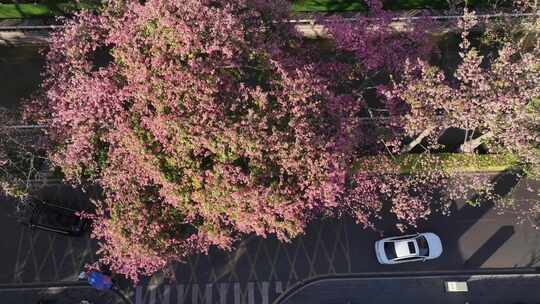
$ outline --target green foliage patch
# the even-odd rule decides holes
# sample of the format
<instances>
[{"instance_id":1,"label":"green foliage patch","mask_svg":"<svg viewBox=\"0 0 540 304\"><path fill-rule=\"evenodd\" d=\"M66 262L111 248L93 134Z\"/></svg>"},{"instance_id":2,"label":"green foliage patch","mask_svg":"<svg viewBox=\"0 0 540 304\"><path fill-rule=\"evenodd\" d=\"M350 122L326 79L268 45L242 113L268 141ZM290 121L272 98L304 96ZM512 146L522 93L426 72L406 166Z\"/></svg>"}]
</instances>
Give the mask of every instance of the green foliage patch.
<instances>
[{"instance_id":1,"label":"green foliage patch","mask_svg":"<svg viewBox=\"0 0 540 304\"><path fill-rule=\"evenodd\" d=\"M83 0L79 3L71 2L61 2L50 0L32 4L28 3L14 4L0 4L0 19L20 19L58 16L72 13L81 9L98 9L97 1L87 0ZM292 2L292 12L338 12L361 11L367 11L367 6L363 1L355 0L296 0ZM386 1L384 8L388 10L434 9L448 9L448 5L446 0L394 0L390 1ZM468 0L468 5L474 8L480 8L487 7L491 4L492 0Z\"/></svg>"},{"instance_id":2,"label":"green foliage patch","mask_svg":"<svg viewBox=\"0 0 540 304\"><path fill-rule=\"evenodd\" d=\"M292 8L293 12L336 12L359 11L367 11L367 6L363 1L357 0L298 0L293 1ZM448 9L448 2L445 0L390 0L385 2L384 9L391 10L429 9L436 9L443 10ZM487 7L494 1L490 0L466 0L465 3L469 6L475 8L480 8Z\"/></svg>"},{"instance_id":3,"label":"green foliage patch","mask_svg":"<svg viewBox=\"0 0 540 304\"><path fill-rule=\"evenodd\" d=\"M83 9L96 9L99 7L92 1L86 1L82 0L80 3L70 2L62 2L48 1L43 3L33 4L0 4L0 19L25 19L30 18L51 17L65 15Z\"/></svg>"},{"instance_id":4,"label":"green foliage patch","mask_svg":"<svg viewBox=\"0 0 540 304\"><path fill-rule=\"evenodd\" d=\"M440 153L429 155L429 160L424 154L405 154L392 157L391 160L394 164L398 165L400 173L406 174L416 172L420 172L426 169L434 169L427 166L438 166L442 169L451 172L460 172L464 173L475 172L498 172L508 170L521 164L519 158L513 154L479 154L457 153ZM371 156L365 159L370 165L361 164L362 162L358 161L353 170L376 170L379 162L382 156Z\"/></svg>"}]
</instances>

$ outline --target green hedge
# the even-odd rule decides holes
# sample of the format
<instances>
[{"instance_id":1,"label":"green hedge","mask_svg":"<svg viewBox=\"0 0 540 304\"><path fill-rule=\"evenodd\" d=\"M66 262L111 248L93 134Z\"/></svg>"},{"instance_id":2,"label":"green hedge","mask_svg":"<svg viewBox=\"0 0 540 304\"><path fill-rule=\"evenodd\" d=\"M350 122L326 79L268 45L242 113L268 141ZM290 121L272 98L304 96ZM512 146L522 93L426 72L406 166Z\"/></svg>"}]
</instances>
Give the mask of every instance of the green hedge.
<instances>
[{"instance_id":1,"label":"green hedge","mask_svg":"<svg viewBox=\"0 0 540 304\"><path fill-rule=\"evenodd\" d=\"M401 173L405 174L413 172L420 172L426 169L430 169L434 166L438 166L441 169L451 172L461 172L465 173L472 172L498 172L508 170L520 164L519 158L512 154L477 154L455 153L439 153L430 155L431 161L425 155L419 154L404 154L391 159L395 164L399 165ZM358 161L354 167L354 171L379 171L378 166L381 162L381 156L371 156Z\"/></svg>"},{"instance_id":2,"label":"green hedge","mask_svg":"<svg viewBox=\"0 0 540 304\"><path fill-rule=\"evenodd\" d=\"M47 17L66 14L82 8L96 8L99 1L93 0L87 0L79 1L83 4L77 4L73 1L67 2L64 0L40 0L35 4L23 3L18 5L12 4L0 4L0 19L12 18L17 19L43 17ZM296 0L292 1L292 12L335 12L358 11L366 11L367 7L364 2L357 0ZM433 9L448 9L446 0L389 0L385 2L385 9L392 10L405 10L426 8ZM468 5L477 8L485 7L489 5L490 0L467 0Z\"/></svg>"},{"instance_id":3,"label":"green hedge","mask_svg":"<svg viewBox=\"0 0 540 304\"><path fill-rule=\"evenodd\" d=\"M358 11L367 11L367 6L363 1L357 0L294 0L292 6L293 11L298 12L335 12ZM443 10L448 9L448 4L446 0L388 0L384 2L384 8L388 10L399 10L422 9L434 9ZM490 0L465 0L468 6L476 8L488 7L490 3Z\"/></svg>"}]
</instances>

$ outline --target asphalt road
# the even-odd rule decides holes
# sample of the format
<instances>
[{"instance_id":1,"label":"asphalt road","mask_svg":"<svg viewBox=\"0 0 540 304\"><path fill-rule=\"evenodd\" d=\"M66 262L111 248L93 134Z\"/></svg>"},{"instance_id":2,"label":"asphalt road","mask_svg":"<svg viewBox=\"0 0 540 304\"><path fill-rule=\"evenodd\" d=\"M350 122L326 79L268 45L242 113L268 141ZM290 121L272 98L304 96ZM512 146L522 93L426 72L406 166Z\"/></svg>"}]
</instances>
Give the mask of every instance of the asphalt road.
<instances>
[{"instance_id":1,"label":"asphalt road","mask_svg":"<svg viewBox=\"0 0 540 304\"><path fill-rule=\"evenodd\" d=\"M135 303L166 303L167 299L173 303L269 303L288 287L297 282L317 275L380 272L464 270L517 267L535 267L540 265L540 233L528 222L517 223L516 213L501 213L487 201L479 208L456 202L450 216L435 216L418 227L417 231L430 231L438 234L443 241L444 253L439 259L425 262L388 266L377 264L372 244L382 236L389 236L397 233L391 221L379 223L383 233L363 229L347 218L339 220L333 219L318 221L310 225L306 234L285 245L273 238L265 239L251 236L238 243L237 249L231 252L212 250L209 255L193 256L188 263L172 266L177 279L172 284L160 274L144 281L134 289L125 284L125 291L132 294ZM0 284L9 284L66 281L74 281L84 263L95 260L96 242L85 238L71 238L40 231L31 231L17 223L11 203L4 200L0 205L2 209L0 223L2 238L0 245ZM77 208L88 206L88 195L68 187L53 186L42 191L44 197L57 203ZM520 181L511 195L518 202L536 202L539 198L527 190L527 181ZM506 189L514 183L510 180L506 180ZM533 189L538 189L538 184L528 184Z\"/></svg>"},{"instance_id":2,"label":"asphalt road","mask_svg":"<svg viewBox=\"0 0 540 304\"><path fill-rule=\"evenodd\" d=\"M177 279L172 283L159 274L143 282L135 288L125 285L124 291L131 294L135 303L216 303L269 303L288 287L301 280L320 275L376 272L467 270L486 268L532 267L540 266L540 233L527 221L518 223L515 213L502 213L489 202L484 202L479 208L457 203L452 206L452 211L450 216L436 215L418 227L417 232L434 232L441 237L445 251L439 259L425 262L389 266L377 264L372 244L380 237L398 234L392 222L388 219L380 223L381 232L363 229L348 218L321 220L310 225L306 234L287 244L281 243L273 238L263 239L252 235L238 243L236 250L229 252L213 250L207 255L194 256L185 264L176 265L171 268ZM65 281L74 281L84 263L95 260L96 242L84 237L72 238L40 231L31 231L17 223L11 203L3 200L0 204L0 229L3 233L0 245L0 284L8 284ZM89 195L68 187L54 186L43 190L43 196L60 204L78 208L87 208ZM532 184L528 181L519 181L511 195L515 201L524 203L538 201L538 197L526 189L538 190L538 184ZM515 182L511 179L506 179L501 191L506 192Z\"/></svg>"},{"instance_id":3,"label":"asphalt road","mask_svg":"<svg viewBox=\"0 0 540 304\"><path fill-rule=\"evenodd\" d=\"M111 291L100 291L95 289L89 285L80 283L79 285L61 286L58 287L54 286L18 286L14 288L0 286L0 302L4 304L72 304L127 304L120 295ZM88 302L81 302L85 300Z\"/></svg>"},{"instance_id":4,"label":"asphalt road","mask_svg":"<svg viewBox=\"0 0 540 304\"><path fill-rule=\"evenodd\" d=\"M452 206L451 216L438 215L421 224L416 231L437 233L443 241L444 253L438 260L390 266L380 265L376 262L373 247L374 241L384 236L390 236L398 233L390 219L380 223L381 231L377 232L363 229L348 218L321 220L309 225L307 233L288 244L279 243L275 238L263 239L252 235L237 244L237 249L231 252L212 250L209 255L194 256L186 264L176 265L171 269L176 276L176 281L170 282L159 274L143 282L135 288L124 284L124 291L131 294L135 303L224 303L269 303L288 287L297 282L317 275L381 272L464 270L517 267L535 267L540 265L540 233L527 221L518 223L515 213L502 213L489 202L484 202L479 208L457 203ZM0 229L3 233L0 245L0 284L9 284L66 281L74 281L84 263L95 260L96 242L85 238L72 238L40 231L31 231L17 223L11 203L3 200L0 204ZM88 195L70 187L52 186L43 191L43 197L61 204L77 208L88 208ZM538 184L532 184L528 181L519 181L511 195L516 202L527 203L538 201L538 197L526 189L538 190ZM506 179L501 191L505 192L515 183L510 179ZM526 214L524 207L521 213Z\"/></svg>"},{"instance_id":5,"label":"asphalt road","mask_svg":"<svg viewBox=\"0 0 540 304\"><path fill-rule=\"evenodd\" d=\"M27 98L38 88L42 78L40 74L43 70L44 64L44 57L40 55L40 47L34 46L6 47L0 46L0 78L2 97L0 101L0 107L12 109L16 108L20 103L22 99Z\"/></svg>"},{"instance_id":6,"label":"asphalt road","mask_svg":"<svg viewBox=\"0 0 540 304\"><path fill-rule=\"evenodd\" d=\"M83 268L85 263L94 261L97 242L87 236L75 238L44 231L32 230L18 222L19 217L15 210L15 203L5 198L0 198L0 229L1 233L0 248L0 284L38 283L76 280L77 276ZM88 209L90 205L86 194L67 186L52 186L41 191L41 197L51 202L77 210L83 210Z\"/></svg>"},{"instance_id":7,"label":"asphalt road","mask_svg":"<svg viewBox=\"0 0 540 304\"><path fill-rule=\"evenodd\" d=\"M502 213L489 202L484 202L481 207L473 207L459 202L452 206L451 216L437 215L410 232L434 232L442 238L444 254L438 260L398 265L381 265L377 263L373 247L374 242L381 237L399 234L391 221L381 223L382 233L363 229L349 219L333 220L322 220L312 224L306 233L289 244L283 244L272 238L250 237L239 243L236 250L229 253L213 251L207 256L195 256L184 265L178 265L172 269L176 276L176 282L170 283L159 274L138 286L133 297L136 303L197 303L248 303L271 303L283 290L301 280L320 275L335 274L425 271L429 272L469 270L495 268L535 267L540 265L540 233L527 221L519 223L514 212ZM527 190L527 181L519 181L511 195L517 202L525 203L539 200L536 195ZM508 177L501 186L500 193L506 193L515 182ZM528 184L533 189L538 189L538 184Z\"/></svg>"},{"instance_id":8,"label":"asphalt road","mask_svg":"<svg viewBox=\"0 0 540 304\"><path fill-rule=\"evenodd\" d=\"M477 303L501 304L518 303L523 304L527 303L534 304L539 303L540 293L537 286L540 282L540 275L536 274L472 275L444 275L426 276L368 277L361 276L344 278L336 277L320 279L291 290L279 299L275 304L331 304L335 303L362 304L392 304L396 303L405 304L430 304L434 303L449 304ZM459 282L466 284L466 290L451 292L447 292L446 282Z\"/></svg>"}]
</instances>

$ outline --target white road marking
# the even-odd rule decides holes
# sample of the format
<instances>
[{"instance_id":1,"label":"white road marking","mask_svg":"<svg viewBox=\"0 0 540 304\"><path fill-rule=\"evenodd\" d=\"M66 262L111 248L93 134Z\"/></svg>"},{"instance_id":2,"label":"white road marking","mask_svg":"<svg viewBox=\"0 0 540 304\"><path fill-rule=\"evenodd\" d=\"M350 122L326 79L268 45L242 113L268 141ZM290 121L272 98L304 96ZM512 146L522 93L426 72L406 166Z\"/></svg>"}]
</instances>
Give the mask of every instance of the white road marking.
<instances>
[{"instance_id":1,"label":"white road marking","mask_svg":"<svg viewBox=\"0 0 540 304\"><path fill-rule=\"evenodd\" d=\"M270 304L272 299L283 291L283 285L281 281L263 281L259 282L247 282L245 285L238 282L228 282L212 284L182 284L170 285L166 284L137 286L135 292L135 304L226 304L230 303L239 304ZM231 288L233 292L228 292Z\"/></svg>"}]
</instances>

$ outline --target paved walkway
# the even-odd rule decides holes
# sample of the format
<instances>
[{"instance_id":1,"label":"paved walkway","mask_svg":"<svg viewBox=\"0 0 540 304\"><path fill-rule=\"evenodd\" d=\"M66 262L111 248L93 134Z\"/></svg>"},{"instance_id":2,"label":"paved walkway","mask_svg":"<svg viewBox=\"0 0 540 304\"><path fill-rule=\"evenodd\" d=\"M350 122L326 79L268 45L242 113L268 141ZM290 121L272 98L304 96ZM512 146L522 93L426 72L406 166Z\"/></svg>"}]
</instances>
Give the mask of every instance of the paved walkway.
<instances>
[{"instance_id":1,"label":"paved walkway","mask_svg":"<svg viewBox=\"0 0 540 304\"><path fill-rule=\"evenodd\" d=\"M19 26L39 26L55 24L56 22L54 18L31 18L29 19L0 19L0 28L4 27Z\"/></svg>"},{"instance_id":2,"label":"paved walkway","mask_svg":"<svg viewBox=\"0 0 540 304\"><path fill-rule=\"evenodd\" d=\"M0 46L10 46L33 45L45 45L48 43L47 40L49 36L49 31L0 31Z\"/></svg>"},{"instance_id":3,"label":"paved walkway","mask_svg":"<svg viewBox=\"0 0 540 304\"><path fill-rule=\"evenodd\" d=\"M30 31L12 30L13 27L41 26L45 26L57 23L53 18L44 19L36 18L34 19L0 19L0 46L10 46L33 45L46 45L48 36L49 34L47 30L39 31Z\"/></svg>"},{"instance_id":4,"label":"paved walkway","mask_svg":"<svg viewBox=\"0 0 540 304\"><path fill-rule=\"evenodd\" d=\"M19 26L41 26L54 24L54 20L50 19L14 19L0 20L0 46L40 45L47 45L48 31L23 31L15 30L3 31L2 28L7 28ZM351 13L296 13L292 21L299 23L294 26L300 34L308 38L327 38L328 34L324 26L315 23L314 21L338 15L347 18L356 18L366 15L360 12L353 12ZM454 30L456 29L456 24L454 16L449 17L447 12L428 10L423 10L426 15L432 16L436 16L439 26L434 31L435 34L439 34ZM398 20L389 25L398 31L408 31L407 25L403 21ZM422 12L422 10L407 10L403 14L403 18L407 18ZM500 12L494 13L490 11L477 13L491 19ZM505 22L510 23L520 22L518 18L508 18Z\"/></svg>"}]
</instances>

